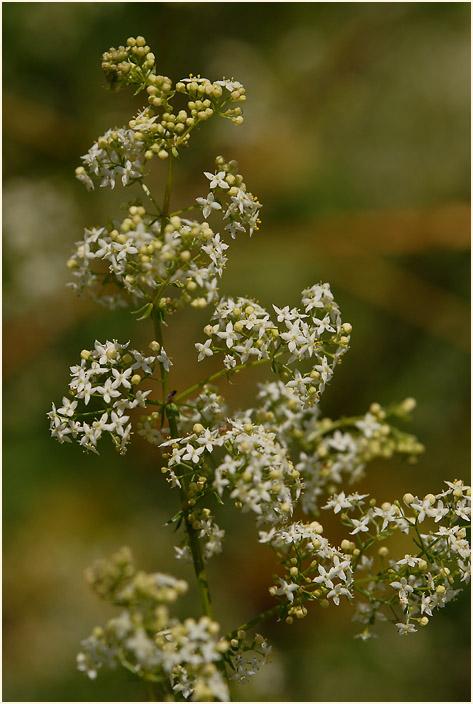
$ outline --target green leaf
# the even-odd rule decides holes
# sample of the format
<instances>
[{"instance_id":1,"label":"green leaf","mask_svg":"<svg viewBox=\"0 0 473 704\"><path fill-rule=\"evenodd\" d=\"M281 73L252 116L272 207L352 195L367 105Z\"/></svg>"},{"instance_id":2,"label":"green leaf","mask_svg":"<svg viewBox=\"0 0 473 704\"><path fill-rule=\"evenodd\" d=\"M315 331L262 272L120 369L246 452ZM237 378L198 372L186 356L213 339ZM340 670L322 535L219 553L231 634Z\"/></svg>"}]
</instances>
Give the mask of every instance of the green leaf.
<instances>
[{"instance_id":1,"label":"green leaf","mask_svg":"<svg viewBox=\"0 0 473 704\"><path fill-rule=\"evenodd\" d=\"M177 522L181 523L183 516L183 512L184 511L180 510L163 525L167 526Z\"/></svg>"},{"instance_id":2,"label":"green leaf","mask_svg":"<svg viewBox=\"0 0 473 704\"><path fill-rule=\"evenodd\" d=\"M153 303L149 302L137 310L132 312L133 315L137 315L141 313L140 317L137 318L137 320L142 320L147 318L152 314L153 310Z\"/></svg>"}]
</instances>

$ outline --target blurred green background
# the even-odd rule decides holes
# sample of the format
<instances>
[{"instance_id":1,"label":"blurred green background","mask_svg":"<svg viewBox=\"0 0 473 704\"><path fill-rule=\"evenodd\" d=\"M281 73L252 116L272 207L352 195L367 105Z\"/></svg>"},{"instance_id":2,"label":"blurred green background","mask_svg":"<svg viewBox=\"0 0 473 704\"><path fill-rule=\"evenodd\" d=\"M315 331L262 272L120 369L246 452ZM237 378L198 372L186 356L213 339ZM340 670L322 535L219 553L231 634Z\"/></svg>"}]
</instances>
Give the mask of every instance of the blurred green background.
<instances>
[{"instance_id":1,"label":"blurred green background","mask_svg":"<svg viewBox=\"0 0 473 704\"><path fill-rule=\"evenodd\" d=\"M363 413L372 401L386 403L413 395L419 403L411 427L428 449L417 466L383 462L372 466L360 489L383 501L411 493L440 492L443 480L469 476L469 245L470 3L3 3L4 424L4 693L4 701L141 701L143 689L125 673L102 674L92 683L74 670L78 643L110 613L88 590L83 579L83 568L127 543L142 568L176 573L192 582L191 570L173 559L173 533L162 525L174 510L154 449L138 439L123 459L104 442L100 457L83 455L74 445L59 445L49 437L46 411L65 394L69 367L95 339L118 338L145 347L152 329L121 312L111 314L75 297L67 288L66 260L83 227L105 223L131 194L125 190L87 192L74 178L74 168L97 136L113 125L124 125L141 105L139 98L102 91L100 53L142 33L158 58L159 70L177 80L191 72L215 78L234 76L248 88L244 127L211 120L194 138L176 171L175 209L203 193L202 170L212 170L216 154L238 159L247 184L263 204L261 231L232 245L222 293L256 296L263 304L296 305L302 288L320 280L330 282L345 319L353 324L352 347L323 398L323 412L329 416ZM275 662L235 695L249 701L465 701L469 699L469 598L464 595L413 637L400 638L391 626L379 628L380 640L363 643L352 636L360 630L349 606L314 609L302 622L261 626L277 651ZM217 614L226 630L272 605L267 591L274 567L269 549L257 544L253 517L231 510L219 516L228 536L224 554L210 562L209 571ZM183 312L170 323L168 349L175 359L172 386L183 389L199 378L192 342L199 339L208 314ZM233 407L252 403L255 382L264 376L253 370L243 383L225 390ZM183 605L183 613L200 614L194 590ZM160 194L162 175L158 167L152 178L152 188Z\"/></svg>"}]
</instances>

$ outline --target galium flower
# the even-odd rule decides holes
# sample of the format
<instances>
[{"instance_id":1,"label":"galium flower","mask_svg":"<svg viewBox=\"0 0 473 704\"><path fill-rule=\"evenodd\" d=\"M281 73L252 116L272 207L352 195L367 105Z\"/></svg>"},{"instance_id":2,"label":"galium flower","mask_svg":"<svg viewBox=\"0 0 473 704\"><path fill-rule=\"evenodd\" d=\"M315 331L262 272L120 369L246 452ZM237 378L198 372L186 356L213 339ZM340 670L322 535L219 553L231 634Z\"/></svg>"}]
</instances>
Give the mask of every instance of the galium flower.
<instances>
[{"instance_id":1,"label":"galium flower","mask_svg":"<svg viewBox=\"0 0 473 704\"><path fill-rule=\"evenodd\" d=\"M128 350L128 343L124 344L108 341L101 343L96 341L93 350L83 350L81 354L81 363L71 367L70 393L74 400L64 397L61 407L56 409L54 404L49 414L51 435L61 443L74 439L86 450L97 453L97 444L104 432L109 433L118 451L123 454L126 450L130 439L132 427L126 412L138 406L146 407L146 399L151 390L143 391L137 385L151 376L160 359L153 356L145 358L137 350ZM93 411L86 409L92 398L97 399L99 408ZM162 349L160 357L166 352ZM135 376L137 371L142 373Z\"/></svg>"},{"instance_id":2,"label":"galium flower","mask_svg":"<svg viewBox=\"0 0 473 704\"><path fill-rule=\"evenodd\" d=\"M122 454L132 436L132 410L138 407L145 409L136 425L137 433L162 452L162 471L171 488L179 487L179 510L168 522L186 530L175 549L177 559L195 561L203 604L210 602L203 563L221 551L225 535L206 503L232 501L239 510L254 513L261 543L270 545L278 558L281 573L268 591L277 599L277 615L288 623L305 616L312 601L325 607L355 600L355 618L366 625L391 620L402 636L428 624L430 617L459 595L458 582L469 583L471 552L463 522L471 518L471 489L460 480L450 481L442 492L418 498L407 492L401 501L381 503L346 488L361 480L370 461L399 454L414 461L424 447L394 423L408 418L416 403L410 398L385 408L374 402L364 415L331 420L320 413L320 398L350 344L351 325L345 322L328 283L317 283L302 291L300 307L275 306L268 310L249 297L219 297L218 284L227 263L228 245L223 236L250 235L259 228L261 205L247 187L236 163L217 156L214 171L204 171L206 192L193 206L171 214L169 206L173 161L189 143L193 129L217 115L241 125L245 88L233 78L214 81L192 74L176 83L156 71L156 58L141 35L104 54L102 67L111 90L128 86L147 95L147 102L124 127L109 130L90 147L75 175L87 187L136 187L149 205L134 197L124 217L85 230L68 263L74 290L112 308L133 303L140 320L152 317L156 330L148 356L112 340L82 351L80 362L72 367L68 392L49 414L51 433L61 443L75 441L93 453L106 432ZM171 606L188 584L169 575L136 570L128 549L88 569L87 579L97 594L120 608L120 613L83 642L77 666L93 680L102 667L120 664L149 683L160 683L166 698L199 701L228 701L227 676L244 683L270 656L271 648L262 636L248 637L244 630L236 630L226 638L219 635L219 625L209 615L180 621L171 614ZM214 307L211 322L204 327L205 341L195 343L199 363L211 356L222 363L218 372L186 389L168 392L167 375L172 364L162 344L162 326L167 316L187 304L195 308ZM231 378L248 366L270 364L274 377L260 387L254 407L230 413L219 390L207 382L222 377ZM169 163L164 205L160 206L144 183L149 162L156 157ZM318 520L320 506L339 516L347 534L338 545L331 544ZM402 557L384 544L397 529L413 544ZM153 390L139 387L148 381L162 383L161 402L149 398ZM292 519L298 507L312 519L307 522ZM357 638L376 637L367 627ZM194 209L197 219L183 217ZM221 225L212 230L206 219Z\"/></svg>"}]
</instances>

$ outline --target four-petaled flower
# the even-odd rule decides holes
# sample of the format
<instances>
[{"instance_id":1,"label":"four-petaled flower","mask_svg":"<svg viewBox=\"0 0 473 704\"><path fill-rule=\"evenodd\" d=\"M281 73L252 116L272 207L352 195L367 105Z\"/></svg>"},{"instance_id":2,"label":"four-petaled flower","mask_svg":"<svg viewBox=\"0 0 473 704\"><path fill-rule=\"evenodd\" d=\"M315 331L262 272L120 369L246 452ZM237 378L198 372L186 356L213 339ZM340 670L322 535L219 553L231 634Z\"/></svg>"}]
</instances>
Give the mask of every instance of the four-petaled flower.
<instances>
[{"instance_id":1,"label":"four-petaled flower","mask_svg":"<svg viewBox=\"0 0 473 704\"><path fill-rule=\"evenodd\" d=\"M284 594L289 601L293 603L294 597L293 591L294 592L300 587L296 584L292 583L288 583L283 579L279 577L280 585L281 585L275 592L275 594L280 595Z\"/></svg>"},{"instance_id":2,"label":"four-petaled flower","mask_svg":"<svg viewBox=\"0 0 473 704\"><path fill-rule=\"evenodd\" d=\"M209 172L204 172L204 174L210 181L210 188L213 189L219 187L225 189L229 189L229 184L225 179L226 175L225 171L221 171L216 174L213 174Z\"/></svg>"}]
</instances>

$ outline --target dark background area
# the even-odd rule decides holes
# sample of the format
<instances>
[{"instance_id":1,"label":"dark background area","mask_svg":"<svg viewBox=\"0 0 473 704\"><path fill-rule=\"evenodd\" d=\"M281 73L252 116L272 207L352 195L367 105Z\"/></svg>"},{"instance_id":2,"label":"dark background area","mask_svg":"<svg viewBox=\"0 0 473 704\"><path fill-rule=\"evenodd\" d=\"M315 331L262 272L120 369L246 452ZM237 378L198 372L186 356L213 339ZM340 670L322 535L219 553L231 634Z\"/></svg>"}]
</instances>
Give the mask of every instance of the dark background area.
<instances>
[{"instance_id":1,"label":"dark background area","mask_svg":"<svg viewBox=\"0 0 473 704\"><path fill-rule=\"evenodd\" d=\"M237 159L246 182L263 204L261 231L232 243L221 293L254 296L264 305L297 305L301 289L320 280L330 282L345 319L353 324L352 347L322 399L323 412L331 417L364 413L373 400L384 404L412 395L419 402L411 427L427 450L415 466L392 462L374 464L359 489L383 502L403 495L441 492L443 479L469 478L469 385L470 6L466 3L3 3L4 434L3 439L4 553L4 701L140 701L144 691L125 672L103 673L92 683L74 669L79 642L111 614L88 590L82 576L86 565L129 544L142 568L178 574L192 582L192 571L173 558L174 534L162 525L175 510L153 448L137 438L126 456L120 458L104 440L100 456L86 456L75 446L58 444L49 437L46 411L67 392L68 368L95 339L131 339L133 348L146 347L152 330L123 312L108 313L87 301L77 301L68 289L65 262L84 227L105 223L131 195L127 189L86 191L74 178L74 168L95 139L113 125L123 126L142 105L141 97L104 92L100 63L102 52L142 33L157 56L159 71L177 80L190 72L214 79L233 76L247 88L244 126L213 120L196 135L177 166L173 208L185 206L204 190L202 170L212 170L216 154ZM390 625L378 627L379 639L364 643L352 638L360 629L348 605L313 610L302 622L261 626L277 650L275 660L235 697L258 701L463 701L469 699L469 600L465 594L434 617L427 628L401 639ZM259 544L253 518L229 509L218 517L227 531L226 551L208 565L216 611L226 630L272 605L267 590L275 567L269 549ZM183 390L206 372L196 363L193 342L200 339L209 313L185 311L171 320L166 347L174 358L172 385ZM253 404L255 382L265 375L253 369L237 386L221 387L234 407ZM182 604L182 614L199 614L193 590ZM150 184L154 193L162 193L162 171L157 165Z\"/></svg>"}]
</instances>

